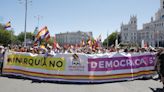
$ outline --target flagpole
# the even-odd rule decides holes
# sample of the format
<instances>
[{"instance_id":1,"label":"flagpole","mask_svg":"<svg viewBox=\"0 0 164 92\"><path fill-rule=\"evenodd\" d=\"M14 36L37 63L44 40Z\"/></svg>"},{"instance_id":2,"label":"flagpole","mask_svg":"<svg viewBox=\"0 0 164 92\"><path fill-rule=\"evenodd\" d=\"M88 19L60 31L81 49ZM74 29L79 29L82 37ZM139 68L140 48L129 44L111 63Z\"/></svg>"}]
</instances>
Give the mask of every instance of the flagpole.
<instances>
[{"instance_id":1,"label":"flagpole","mask_svg":"<svg viewBox=\"0 0 164 92\"><path fill-rule=\"evenodd\" d=\"M13 30L15 29L11 28L11 32L10 35L11 39L12 39L13 34ZM9 46L13 47L13 43L12 40L11 41L11 45Z\"/></svg>"},{"instance_id":2,"label":"flagpole","mask_svg":"<svg viewBox=\"0 0 164 92\"><path fill-rule=\"evenodd\" d=\"M108 30L107 33L107 48L108 50L108 46L109 42L108 44L109 41L108 36Z\"/></svg>"},{"instance_id":3,"label":"flagpole","mask_svg":"<svg viewBox=\"0 0 164 92\"><path fill-rule=\"evenodd\" d=\"M159 35L157 36L158 38L157 37L158 45L157 47L159 47Z\"/></svg>"},{"instance_id":4,"label":"flagpole","mask_svg":"<svg viewBox=\"0 0 164 92\"><path fill-rule=\"evenodd\" d=\"M118 33L116 29L116 37L115 44L115 48L119 47L118 46Z\"/></svg>"}]
</instances>

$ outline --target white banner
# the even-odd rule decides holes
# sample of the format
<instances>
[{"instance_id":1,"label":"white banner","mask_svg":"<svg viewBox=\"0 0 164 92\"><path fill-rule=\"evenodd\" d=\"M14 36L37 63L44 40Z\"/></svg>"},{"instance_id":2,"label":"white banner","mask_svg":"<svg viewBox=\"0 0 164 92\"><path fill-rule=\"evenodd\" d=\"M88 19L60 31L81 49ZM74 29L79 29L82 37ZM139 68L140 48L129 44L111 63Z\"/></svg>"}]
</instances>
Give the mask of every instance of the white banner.
<instances>
[{"instance_id":1,"label":"white banner","mask_svg":"<svg viewBox=\"0 0 164 92\"><path fill-rule=\"evenodd\" d=\"M154 70L155 60L155 54L153 53L138 53L132 54L120 53L100 54L89 55L87 54L57 54L53 56L55 57L46 57L43 55L35 55L28 53L18 53L14 52L16 53L10 53L6 55L6 57L3 72L4 70L4 74L6 74L17 75L34 79L45 80L59 81L74 82L107 82L112 81L131 80L136 79L144 77L148 77L153 76L151 75L155 73L151 70Z\"/></svg>"}]
</instances>

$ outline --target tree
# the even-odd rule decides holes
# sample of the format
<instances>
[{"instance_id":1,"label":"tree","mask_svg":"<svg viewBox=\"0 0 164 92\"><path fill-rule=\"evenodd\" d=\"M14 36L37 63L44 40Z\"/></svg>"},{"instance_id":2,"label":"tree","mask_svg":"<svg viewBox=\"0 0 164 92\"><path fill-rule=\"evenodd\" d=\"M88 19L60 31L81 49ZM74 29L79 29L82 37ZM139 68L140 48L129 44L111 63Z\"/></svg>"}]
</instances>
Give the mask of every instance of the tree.
<instances>
[{"instance_id":1,"label":"tree","mask_svg":"<svg viewBox=\"0 0 164 92\"><path fill-rule=\"evenodd\" d=\"M45 45L49 44L49 45L53 46L54 41L54 37L50 37L50 38L47 42L45 39L41 40L41 44Z\"/></svg>"},{"instance_id":2,"label":"tree","mask_svg":"<svg viewBox=\"0 0 164 92\"><path fill-rule=\"evenodd\" d=\"M4 30L4 25L0 24L0 30Z\"/></svg>"},{"instance_id":3,"label":"tree","mask_svg":"<svg viewBox=\"0 0 164 92\"><path fill-rule=\"evenodd\" d=\"M4 30L0 29L0 44L1 44L5 46L9 45L7 44L12 44L12 42L16 42L16 36L14 36L14 32L11 30Z\"/></svg>"},{"instance_id":4,"label":"tree","mask_svg":"<svg viewBox=\"0 0 164 92\"><path fill-rule=\"evenodd\" d=\"M21 32L17 37L18 39L21 43L24 42L24 37L25 33L23 32ZM28 39L32 41L33 39L34 34L30 32L26 32L26 39Z\"/></svg>"},{"instance_id":5,"label":"tree","mask_svg":"<svg viewBox=\"0 0 164 92\"><path fill-rule=\"evenodd\" d=\"M14 35L14 31L12 30L8 30L4 29L4 25L0 24L0 45L2 45L7 46L8 44L13 45L18 44L16 45L21 44L24 42L24 37L25 33L23 32L21 32L18 36ZM31 42L29 43L33 44L34 38L34 34L30 32L26 32L26 38L28 41L26 42ZM48 41L47 43L45 40L45 39L41 41L41 43L53 45L54 39L54 37L51 37Z\"/></svg>"},{"instance_id":6,"label":"tree","mask_svg":"<svg viewBox=\"0 0 164 92\"><path fill-rule=\"evenodd\" d=\"M115 45L115 40L117 39L118 36L118 43L120 43L120 34L118 32L114 32L110 34L104 41L103 43L103 46L107 46L108 45L108 46ZM108 42L107 42L108 41ZM107 44L108 43L108 44Z\"/></svg>"}]
</instances>

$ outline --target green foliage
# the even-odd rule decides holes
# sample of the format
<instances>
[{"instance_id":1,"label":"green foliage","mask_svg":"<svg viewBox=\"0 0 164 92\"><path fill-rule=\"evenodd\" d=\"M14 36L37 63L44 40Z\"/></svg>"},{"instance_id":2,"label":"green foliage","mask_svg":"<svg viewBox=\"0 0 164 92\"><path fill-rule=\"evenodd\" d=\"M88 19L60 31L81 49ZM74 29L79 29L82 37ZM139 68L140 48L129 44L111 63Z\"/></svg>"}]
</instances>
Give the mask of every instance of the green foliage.
<instances>
[{"instance_id":1,"label":"green foliage","mask_svg":"<svg viewBox=\"0 0 164 92\"><path fill-rule=\"evenodd\" d=\"M12 30L8 30L4 29L4 25L0 24L0 44L6 46L9 44L17 44L20 42L16 39L18 38L14 35L14 31Z\"/></svg>"},{"instance_id":2,"label":"green foliage","mask_svg":"<svg viewBox=\"0 0 164 92\"><path fill-rule=\"evenodd\" d=\"M11 45L18 44L16 45L21 44L24 42L24 37L25 33L23 32L22 31L19 35L18 33L18 36L14 35L14 31L12 30L6 30L4 29L4 25L0 24L0 45L8 46L6 45L10 44ZM31 40L29 41L34 41L34 34L30 32L26 32L26 39ZM43 41L42 39L41 44L48 44L53 45L54 39L54 37L51 37L48 41L47 43L44 39Z\"/></svg>"},{"instance_id":3,"label":"green foliage","mask_svg":"<svg viewBox=\"0 0 164 92\"><path fill-rule=\"evenodd\" d=\"M53 46L54 41L54 37L51 37L47 42L45 39L41 41L41 44L44 45L50 44L49 45Z\"/></svg>"},{"instance_id":4,"label":"green foliage","mask_svg":"<svg viewBox=\"0 0 164 92\"><path fill-rule=\"evenodd\" d=\"M4 30L4 25L0 24L0 30Z\"/></svg>"},{"instance_id":5,"label":"green foliage","mask_svg":"<svg viewBox=\"0 0 164 92\"><path fill-rule=\"evenodd\" d=\"M115 41L117 38L118 36L118 42L120 42L120 35L116 32L111 33L105 40L104 39L103 46L107 46L108 43L108 46L115 45ZM107 41L108 41L108 42L107 43Z\"/></svg>"},{"instance_id":6,"label":"green foliage","mask_svg":"<svg viewBox=\"0 0 164 92\"><path fill-rule=\"evenodd\" d=\"M13 31L9 31L0 29L0 44L1 44L5 46L7 46L7 45L12 43L10 42L14 42L15 38L16 40L15 35L13 38L12 34L13 36Z\"/></svg>"},{"instance_id":7,"label":"green foliage","mask_svg":"<svg viewBox=\"0 0 164 92\"><path fill-rule=\"evenodd\" d=\"M17 38L21 43L24 42L24 37L25 33L23 32L21 32L17 37ZM26 32L26 39L35 40L33 39L34 35L34 34L30 32Z\"/></svg>"}]
</instances>

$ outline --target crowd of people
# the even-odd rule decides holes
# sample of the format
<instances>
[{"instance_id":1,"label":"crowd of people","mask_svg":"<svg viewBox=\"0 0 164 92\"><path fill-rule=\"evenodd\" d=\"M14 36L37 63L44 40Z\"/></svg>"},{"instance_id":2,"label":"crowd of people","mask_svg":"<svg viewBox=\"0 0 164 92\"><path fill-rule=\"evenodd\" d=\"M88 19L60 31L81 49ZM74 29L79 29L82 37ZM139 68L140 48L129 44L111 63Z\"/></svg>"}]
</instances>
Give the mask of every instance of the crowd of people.
<instances>
[{"instance_id":1,"label":"crowd of people","mask_svg":"<svg viewBox=\"0 0 164 92\"><path fill-rule=\"evenodd\" d=\"M115 52L122 53L120 52L129 53L135 53L154 52L152 53L156 52L157 60L156 66L155 67L155 71L156 69L162 82L164 86L164 48L154 48L150 47L146 48L128 48L112 47L107 48L103 47L91 47L88 45L83 46L73 45L66 45L62 47L61 46L59 47L54 48L48 44L47 46L42 45L38 46L31 47L33 46L23 47L22 45L18 45L3 47L5 46L0 45L0 65L1 71L0 71L2 74L2 71L4 55L6 51L13 52L24 52L34 54L45 54L47 56L52 56L56 54L54 53L71 53L75 54L76 53L93 54L97 54L110 53Z\"/></svg>"},{"instance_id":2,"label":"crowd of people","mask_svg":"<svg viewBox=\"0 0 164 92\"><path fill-rule=\"evenodd\" d=\"M128 47L130 48L126 47L123 48L119 47L111 47L107 48L103 47L93 47L92 45L92 47L88 45L83 46L75 45L66 45L62 47L61 46L59 47L54 48L48 44L49 45L31 46L25 47L21 45L17 45L5 47L5 49L2 45L1 47L3 47L3 51L7 50L9 51L20 52L24 52L36 54L44 54L48 53L53 55L55 53L77 53L92 54L101 54L114 52L118 52L133 53L151 52L157 52L159 48L154 48L150 47L146 48Z\"/></svg>"}]
</instances>

